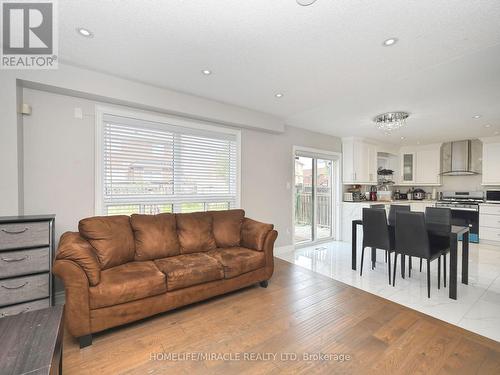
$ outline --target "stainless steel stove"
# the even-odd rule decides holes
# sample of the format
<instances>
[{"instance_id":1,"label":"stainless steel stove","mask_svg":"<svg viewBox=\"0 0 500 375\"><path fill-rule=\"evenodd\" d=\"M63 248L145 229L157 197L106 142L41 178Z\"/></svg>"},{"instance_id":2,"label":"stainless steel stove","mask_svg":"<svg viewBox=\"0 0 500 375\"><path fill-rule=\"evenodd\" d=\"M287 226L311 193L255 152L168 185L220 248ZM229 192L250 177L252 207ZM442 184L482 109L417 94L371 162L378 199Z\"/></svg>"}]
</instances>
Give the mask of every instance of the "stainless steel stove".
<instances>
[{"instance_id":1,"label":"stainless steel stove","mask_svg":"<svg viewBox=\"0 0 500 375\"><path fill-rule=\"evenodd\" d=\"M452 225L469 226L470 230L470 242L479 242L479 204L484 202L484 193L481 191L477 191L473 192L442 192L440 200L436 203L436 207L444 207L452 209Z\"/></svg>"}]
</instances>

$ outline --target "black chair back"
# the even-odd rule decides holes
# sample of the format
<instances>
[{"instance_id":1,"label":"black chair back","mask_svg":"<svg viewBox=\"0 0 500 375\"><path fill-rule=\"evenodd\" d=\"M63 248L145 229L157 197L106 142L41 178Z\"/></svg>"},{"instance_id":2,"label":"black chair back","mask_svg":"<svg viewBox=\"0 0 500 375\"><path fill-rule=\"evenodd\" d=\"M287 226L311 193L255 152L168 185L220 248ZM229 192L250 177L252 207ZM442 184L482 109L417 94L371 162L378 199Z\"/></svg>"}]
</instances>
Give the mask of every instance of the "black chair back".
<instances>
[{"instance_id":1,"label":"black chair back","mask_svg":"<svg viewBox=\"0 0 500 375\"><path fill-rule=\"evenodd\" d=\"M410 206L408 205L392 205L390 206L389 215L389 225L391 226L395 226L396 224L396 213L399 212L410 212Z\"/></svg>"},{"instance_id":2,"label":"black chair back","mask_svg":"<svg viewBox=\"0 0 500 375\"><path fill-rule=\"evenodd\" d=\"M370 208L383 209L385 209L385 205L383 204L373 204L375 205L371 205Z\"/></svg>"},{"instance_id":3,"label":"black chair back","mask_svg":"<svg viewBox=\"0 0 500 375\"><path fill-rule=\"evenodd\" d=\"M363 208L363 247L370 247L388 250L390 249L390 240L386 214L385 210L377 208Z\"/></svg>"},{"instance_id":4,"label":"black chair back","mask_svg":"<svg viewBox=\"0 0 500 375\"><path fill-rule=\"evenodd\" d=\"M433 233L447 235L451 232L452 219L451 210L452 209L446 208L426 207L425 218L426 224L429 230L432 230Z\"/></svg>"},{"instance_id":5,"label":"black chair back","mask_svg":"<svg viewBox=\"0 0 500 375\"><path fill-rule=\"evenodd\" d=\"M426 226L424 213L420 212L404 212L398 211L396 214L396 219L395 236L396 242L395 244L397 252L411 256L422 258L430 259L431 254L429 238Z\"/></svg>"}]
</instances>

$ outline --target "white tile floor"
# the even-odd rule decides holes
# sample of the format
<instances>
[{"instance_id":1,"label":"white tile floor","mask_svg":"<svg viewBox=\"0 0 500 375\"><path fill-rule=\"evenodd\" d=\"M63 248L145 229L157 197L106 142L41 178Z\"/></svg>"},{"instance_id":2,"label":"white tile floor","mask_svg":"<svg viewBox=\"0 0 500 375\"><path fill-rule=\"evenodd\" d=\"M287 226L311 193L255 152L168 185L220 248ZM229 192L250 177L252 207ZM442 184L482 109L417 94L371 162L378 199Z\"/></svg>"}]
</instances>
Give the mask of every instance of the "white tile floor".
<instances>
[{"instance_id":1,"label":"white tile floor","mask_svg":"<svg viewBox=\"0 0 500 375\"><path fill-rule=\"evenodd\" d=\"M277 257L361 289L414 309L463 328L500 342L500 246L477 244L470 244L469 285L461 284L461 242L459 246L458 299L454 300L448 298L448 288L437 289L437 260L431 263L431 299L427 298L425 262L421 273L419 271L419 261L414 259L411 278L402 279L399 267L396 276L396 287L388 285L387 265L384 260L384 251L378 250L376 269L371 271L370 262L370 249L365 250L365 263L362 276L359 275L359 269L361 253L358 245L358 271L351 270L351 243L334 241L327 243L299 249L289 248L282 248L277 251Z\"/></svg>"}]
</instances>

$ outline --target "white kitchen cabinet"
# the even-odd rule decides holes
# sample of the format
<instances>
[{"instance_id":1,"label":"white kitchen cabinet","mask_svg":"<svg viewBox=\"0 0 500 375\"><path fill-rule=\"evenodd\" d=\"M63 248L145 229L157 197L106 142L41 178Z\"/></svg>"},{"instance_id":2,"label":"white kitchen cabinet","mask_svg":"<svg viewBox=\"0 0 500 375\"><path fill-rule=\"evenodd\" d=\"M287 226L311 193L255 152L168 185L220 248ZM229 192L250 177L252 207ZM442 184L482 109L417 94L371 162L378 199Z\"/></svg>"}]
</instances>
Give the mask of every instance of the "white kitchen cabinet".
<instances>
[{"instance_id":1,"label":"white kitchen cabinet","mask_svg":"<svg viewBox=\"0 0 500 375\"><path fill-rule=\"evenodd\" d=\"M424 186L441 185L441 179L440 173L441 165L441 144L432 144L432 145L409 147L402 148L400 152L400 174L397 183L400 185L409 185Z\"/></svg>"},{"instance_id":2,"label":"white kitchen cabinet","mask_svg":"<svg viewBox=\"0 0 500 375\"><path fill-rule=\"evenodd\" d=\"M367 208L370 207L370 203L356 202L343 202L341 206L342 208L341 216L342 218L342 231L341 240L347 242L351 242L352 238L352 221L355 220L362 219L362 214L363 208ZM358 240L363 237L358 232Z\"/></svg>"},{"instance_id":3,"label":"white kitchen cabinet","mask_svg":"<svg viewBox=\"0 0 500 375\"><path fill-rule=\"evenodd\" d=\"M434 207L434 202L424 201L426 202L412 202L410 203L410 207L411 211L416 212L423 212L425 213L427 207Z\"/></svg>"},{"instance_id":4,"label":"white kitchen cabinet","mask_svg":"<svg viewBox=\"0 0 500 375\"><path fill-rule=\"evenodd\" d=\"M350 137L352 138L344 138L342 141L343 147L342 151L343 155L343 184L362 184L371 185L377 183L377 146L363 139Z\"/></svg>"},{"instance_id":5,"label":"white kitchen cabinet","mask_svg":"<svg viewBox=\"0 0 500 375\"><path fill-rule=\"evenodd\" d=\"M489 241L500 242L500 205L496 204L480 204L479 231L479 237L480 241Z\"/></svg>"},{"instance_id":6,"label":"white kitchen cabinet","mask_svg":"<svg viewBox=\"0 0 500 375\"><path fill-rule=\"evenodd\" d=\"M423 149L417 150L416 155L416 183L421 185L424 184L434 184L438 185L441 184L440 167L440 154L441 152L440 147L430 147Z\"/></svg>"},{"instance_id":7,"label":"white kitchen cabinet","mask_svg":"<svg viewBox=\"0 0 500 375\"><path fill-rule=\"evenodd\" d=\"M482 177L482 181L483 185L500 185L500 141L492 143L483 142L483 157L482 164L483 168Z\"/></svg>"},{"instance_id":8,"label":"white kitchen cabinet","mask_svg":"<svg viewBox=\"0 0 500 375\"><path fill-rule=\"evenodd\" d=\"M416 157L414 152L402 152L401 155L401 169L400 184L413 184L415 181L415 161Z\"/></svg>"}]
</instances>

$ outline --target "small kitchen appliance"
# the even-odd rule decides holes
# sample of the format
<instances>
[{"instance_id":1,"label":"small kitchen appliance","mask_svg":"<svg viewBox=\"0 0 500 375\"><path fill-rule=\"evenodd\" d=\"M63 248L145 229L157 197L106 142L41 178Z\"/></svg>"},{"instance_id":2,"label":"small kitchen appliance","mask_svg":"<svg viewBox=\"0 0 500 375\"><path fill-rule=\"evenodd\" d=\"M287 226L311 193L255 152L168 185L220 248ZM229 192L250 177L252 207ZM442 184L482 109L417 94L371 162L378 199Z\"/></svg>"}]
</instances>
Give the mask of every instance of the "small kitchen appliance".
<instances>
[{"instance_id":1,"label":"small kitchen appliance","mask_svg":"<svg viewBox=\"0 0 500 375\"><path fill-rule=\"evenodd\" d=\"M425 199L426 193L423 189L416 188L418 189L413 190L412 197L415 200L421 200Z\"/></svg>"},{"instance_id":2,"label":"small kitchen appliance","mask_svg":"<svg viewBox=\"0 0 500 375\"><path fill-rule=\"evenodd\" d=\"M500 190L487 190L486 193L486 201L487 203L491 203L500 204Z\"/></svg>"}]
</instances>

